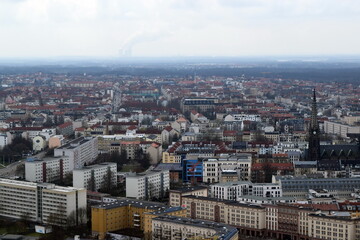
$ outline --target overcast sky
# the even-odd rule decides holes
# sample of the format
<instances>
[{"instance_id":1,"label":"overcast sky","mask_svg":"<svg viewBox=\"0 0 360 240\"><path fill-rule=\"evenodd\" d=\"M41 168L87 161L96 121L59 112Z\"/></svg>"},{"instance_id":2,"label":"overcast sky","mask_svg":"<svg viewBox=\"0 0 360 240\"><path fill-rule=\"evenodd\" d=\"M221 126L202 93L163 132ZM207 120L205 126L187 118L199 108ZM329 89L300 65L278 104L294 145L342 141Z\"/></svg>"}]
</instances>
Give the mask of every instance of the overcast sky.
<instances>
[{"instance_id":1,"label":"overcast sky","mask_svg":"<svg viewBox=\"0 0 360 240\"><path fill-rule=\"evenodd\" d=\"M280 55L315 55L360 54L360 0L0 0L0 58L17 57L44 57L73 56L112 57L121 55L144 56L257 56Z\"/></svg>"}]
</instances>

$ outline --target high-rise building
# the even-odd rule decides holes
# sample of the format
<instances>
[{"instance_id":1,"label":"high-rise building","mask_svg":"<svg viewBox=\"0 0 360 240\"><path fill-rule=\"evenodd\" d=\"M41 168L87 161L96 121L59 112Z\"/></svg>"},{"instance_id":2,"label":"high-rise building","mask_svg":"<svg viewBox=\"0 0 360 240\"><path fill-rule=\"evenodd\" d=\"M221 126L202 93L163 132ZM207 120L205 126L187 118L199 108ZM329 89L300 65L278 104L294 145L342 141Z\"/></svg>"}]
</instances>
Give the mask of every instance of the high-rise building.
<instances>
[{"instance_id":1,"label":"high-rise building","mask_svg":"<svg viewBox=\"0 0 360 240\"><path fill-rule=\"evenodd\" d=\"M86 190L81 188L62 187L49 183L36 183L5 179L0 179L0 194L1 198L0 205L0 216L18 219L21 219L25 218L31 221L47 224L60 225L65 226L70 224L70 216L74 216L72 224L78 223L79 221L84 222L84 218L86 217ZM79 209L83 209L84 215L80 216L79 213Z\"/></svg>"},{"instance_id":2,"label":"high-rise building","mask_svg":"<svg viewBox=\"0 0 360 240\"><path fill-rule=\"evenodd\" d=\"M70 160L70 168L74 169L75 168L79 168L83 167L85 163L89 164L95 160L98 155L98 139L95 137L80 137L66 144L54 149L54 157L61 156L68 156Z\"/></svg>"},{"instance_id":3,"label":"high-rise building","mask_svg":"<svg viewBox=\"0 0 360 240\"><path fill-rule=\"evenodd\" d=\"M166 192L170 189L169 176L169 170L152 170L142 173L135 173L126 177L126 197L134 198L139 199L145 199L160 198L164 196Z\"/></svg>"},{"instance_id":4,"label":"high-rise building","mask_svg":"<svg viewBox=\"0 0 360 240\"><path fill-rule=\"evenodd\" d=\"M94 191L98 191L102 186L105 182L105 178L109 177L112 186L116 186L117 176L117 164L110 162L106 162L98 164L87 166L80 169L75 169L73 172L73 187L85 188ZM109 173L110 170L110 176L107 176Z\"/></svg>"}]
</instances>

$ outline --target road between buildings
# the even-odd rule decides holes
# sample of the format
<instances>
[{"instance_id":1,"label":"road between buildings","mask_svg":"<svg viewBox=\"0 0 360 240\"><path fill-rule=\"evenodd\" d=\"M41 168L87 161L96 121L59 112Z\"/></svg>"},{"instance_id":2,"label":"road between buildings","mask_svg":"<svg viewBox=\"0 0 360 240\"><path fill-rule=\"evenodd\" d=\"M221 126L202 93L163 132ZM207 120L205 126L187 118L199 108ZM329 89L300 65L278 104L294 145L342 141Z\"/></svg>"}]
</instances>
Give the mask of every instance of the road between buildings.
<instances>
[{"instance_id":1,"label":"road between buildings","mask_svg":"<svg viewBox=\"0 0 360 240\"><path fill-rule=\"evenodd\" d=\"M18 166L25 164L25 159L21 159L23 160L17 161L6 166L5 168L1 168L0 171L0 177L9 178L16 176L16 170ZM45 156L46 152L44 151L30 157L35 158L41 159Z\"/></svg>"}]
</instances>

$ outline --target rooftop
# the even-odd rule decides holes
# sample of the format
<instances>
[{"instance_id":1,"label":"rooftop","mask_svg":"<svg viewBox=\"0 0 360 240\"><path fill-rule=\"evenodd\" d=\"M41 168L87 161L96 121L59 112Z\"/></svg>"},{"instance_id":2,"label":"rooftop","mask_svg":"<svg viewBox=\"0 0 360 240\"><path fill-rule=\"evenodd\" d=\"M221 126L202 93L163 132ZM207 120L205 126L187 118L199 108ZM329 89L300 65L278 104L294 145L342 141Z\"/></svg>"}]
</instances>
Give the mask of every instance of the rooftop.
<instances>
[{"instance_id":1,"label":"rooftop","mask_svg":"<svg viewBox=\"0 0 360 240\"><path fill-rule=\"evenodd\" d=\"M120 199L117 201L103 204L96 206L93 207L95 208L108 209L112 209L121 207L126 206L134 206L140 208L144 208L154 210L153 214L162 214L181 210L184 208L178 207L170 207L164 204L152 202L136 200L128 199Z\"/></svg>"},{"instance_id":2,"label":"rooftop","mask_svg":"<svg viewBox=\"0 0 360 240\"><path fill-rule=\"evenodd\" d=\"M83 144L93 139L93 137L80 137L68 143L57 148L58 149L74 149Z\"/></svg>"},{"instance_id":3,"label":"rooftop","mask_svg":"<svg viewBox=\"0 0 360 240\"><path fill-rule=\"evenodd\" d=\"M205 186L194 186L192 187L188 187L182 188L171 190L169 191L172 192L176 192L185 193L195 191L207 189L207 187Z\"/></svg>"},{"instance_id":4,"label":"rooftop","mask_svg":"<svg viewBox=\"0 0 360 240\"><path fill-rule=\"evenodd\" d=\"M113 162L105 162L97 164L93 165L85 166L83 168L79 169L74 169L74 171L84 171L88 170L101 168L113 166L115 165L116 166L117 164Z\"/></svg>"},{"instance_id":5,"label":"rooftop","mask_svg":"<svg viewBox=\"0 0 360 240\"><path fill-rule=\"evenodd\" d=\"M233 235L237 234L237 229L234 227L220 223L202 220L199 220L187 218L172 216L160 216L153 219L153 220L166 222L174 224L188 225L190 226L207 228L211 229L215 231L215 234L212 236L220 236L220 239L230 239Z\"/></svg>"}]
</instances>

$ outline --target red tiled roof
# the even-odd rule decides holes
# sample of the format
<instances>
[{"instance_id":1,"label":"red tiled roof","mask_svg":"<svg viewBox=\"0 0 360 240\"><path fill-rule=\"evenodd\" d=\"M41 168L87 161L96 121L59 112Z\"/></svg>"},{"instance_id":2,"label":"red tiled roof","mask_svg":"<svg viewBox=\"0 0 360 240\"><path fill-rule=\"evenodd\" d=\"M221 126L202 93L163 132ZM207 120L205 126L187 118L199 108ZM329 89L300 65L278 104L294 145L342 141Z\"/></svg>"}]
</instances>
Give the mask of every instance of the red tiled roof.
<instances>
[{"instance_id":1,"label":"red tiled roof","mask_svg":"<svg viewBox=\"0 0 360 240\"><path fill-rule=\"evenodd\" d=\"M64 128L68 128L66 127L72 126L72 122L66 122L58 126L58 128L63 129Z\"/></svg>"}]
</instances>

